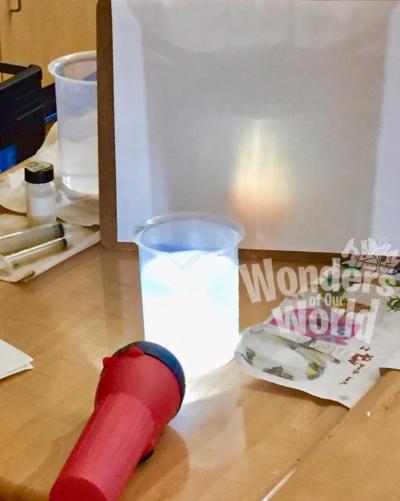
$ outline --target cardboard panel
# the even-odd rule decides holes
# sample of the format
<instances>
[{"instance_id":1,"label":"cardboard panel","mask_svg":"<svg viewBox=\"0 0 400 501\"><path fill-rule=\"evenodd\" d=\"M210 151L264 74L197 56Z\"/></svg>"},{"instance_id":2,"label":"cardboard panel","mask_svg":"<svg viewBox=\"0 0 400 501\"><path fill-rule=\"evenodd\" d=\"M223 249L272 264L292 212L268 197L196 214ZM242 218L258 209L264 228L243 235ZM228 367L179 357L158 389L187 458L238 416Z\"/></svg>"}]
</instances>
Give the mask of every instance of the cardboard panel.
<instances>
[{"instance_id":1,"label":"cardboard panel","mask_svg":"<svg viewBox=\"0 0 400 501\"><path fill-rule=\"evenodd\" d=\"M111 0L99 0L97 8L97 40L98 62L98 109L99 131L99 164L100 198L101 240L104 246L109 248L130 249L135 249L134 244L118 243L117 238L117 229L116 182L115 142L114 125L114 101L113 78L113 56L112 23Z\"/></svg>"}]
</instances>

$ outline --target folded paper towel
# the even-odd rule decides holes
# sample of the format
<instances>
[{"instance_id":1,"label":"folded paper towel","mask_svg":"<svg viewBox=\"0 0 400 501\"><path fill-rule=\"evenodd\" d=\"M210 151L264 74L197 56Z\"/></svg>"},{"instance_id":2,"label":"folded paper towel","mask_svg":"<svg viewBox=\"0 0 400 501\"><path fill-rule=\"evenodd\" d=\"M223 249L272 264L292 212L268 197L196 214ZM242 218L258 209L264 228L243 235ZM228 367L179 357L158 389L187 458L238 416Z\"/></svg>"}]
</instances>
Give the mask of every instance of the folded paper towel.
<instances>
[{"instance_id":1,"label":"folded paper towel","mask_svg":"<svg viewBox=\"0 0 400 501\"><path fill-rule=\"evenodd\" d=\"M70 199L59 189L57 204L57 215L59 219L66 223L68 246L63 252L45 257L19 267L9 274L5 273L0 275L0 280L11 282L27 281L62 262L70 257L99 242L100 234L98 229L99 223L99 206L97 197L85 196ZM27 227L25 187L23 166L18 166L0 177L0 206L4 208L6 213L0 215L0 235L14 233ZM56 186L60 187L58 141L57 124L55 124L50 131L42 147L35 156L28 160L42 160L49 161L54 165Z\"/></svg>"}]
</instances>

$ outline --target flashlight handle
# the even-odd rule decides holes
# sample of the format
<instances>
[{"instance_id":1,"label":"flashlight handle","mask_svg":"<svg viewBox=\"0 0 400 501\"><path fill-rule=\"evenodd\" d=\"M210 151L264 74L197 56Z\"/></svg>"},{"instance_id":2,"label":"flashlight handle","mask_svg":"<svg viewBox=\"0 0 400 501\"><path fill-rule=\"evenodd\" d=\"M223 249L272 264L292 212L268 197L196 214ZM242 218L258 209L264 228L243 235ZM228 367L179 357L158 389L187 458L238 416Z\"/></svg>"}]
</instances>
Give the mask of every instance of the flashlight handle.
<instances>
[{"instance_id":1,"label":"flashlight handle","mask_svg":"<svg viewBox=\"0 0 400 501\"><path fill-rule=\"evenodd\" d=\"M114 501L118 500L125 485L142 457L153 449L154 441L154 421L149 411L142 402L132 395L126 394L111 394L98 404L52 489L49 501Z\"/></svg>"}]
</instances>

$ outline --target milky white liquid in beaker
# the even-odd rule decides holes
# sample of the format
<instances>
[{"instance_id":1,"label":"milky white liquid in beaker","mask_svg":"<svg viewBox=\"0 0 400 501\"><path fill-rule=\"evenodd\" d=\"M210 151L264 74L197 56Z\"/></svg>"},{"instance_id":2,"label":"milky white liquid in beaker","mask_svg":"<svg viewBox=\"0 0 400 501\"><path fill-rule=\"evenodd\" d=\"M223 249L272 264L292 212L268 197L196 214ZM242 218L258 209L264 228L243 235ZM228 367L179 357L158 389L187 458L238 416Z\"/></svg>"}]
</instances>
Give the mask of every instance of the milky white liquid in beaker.
<instances>
[{"instance_id":1,"label":"milky white liquid in beaker","mask_svg":"<svg viewBox=\"0 0 400 501\"><path fill-rule=\"evenodd\" d=\"M158 255L146 262L141 271L142 293L146 340L161 344L174 353L182 365L187 376L198 376L223 365L232 359L238 342L239 324L238 266L227 257L193 251L185 251Z\"/></svg>"},{"instance_id":2,"label":"milky white liquid in beaker","mask_svg":"<svg viewBox=\"0 0 400 501\"><path fill-rule=\"evenodd\" d=\"M63 164L62 165L62 182L67 188L77 193L81 193L89 195L99 195L98 164L97 137L93 136L75 142L64 139L61 147Z\"/></svg>"}]
</instances>

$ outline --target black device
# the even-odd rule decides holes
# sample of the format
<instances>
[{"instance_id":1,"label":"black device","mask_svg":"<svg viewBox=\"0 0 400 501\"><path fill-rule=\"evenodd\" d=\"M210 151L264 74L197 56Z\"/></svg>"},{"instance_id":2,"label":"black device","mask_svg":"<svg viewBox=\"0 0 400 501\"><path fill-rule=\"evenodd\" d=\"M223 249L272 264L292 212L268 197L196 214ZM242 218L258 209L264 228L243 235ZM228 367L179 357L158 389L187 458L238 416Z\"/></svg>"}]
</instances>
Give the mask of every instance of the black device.
<instances>
[{"instance_id":1,"label":"black device","mask_svg":"<svg viewBox=\"0 0 400 501\"><path fill-rule=\"evenodd\" d=\"M0 63L0 73L10 77L0 83L0 172L4 171L35 154L44 142L45 136L45 95L42 88L42 71L39 66L33 65L26 67L12 64Z\"/></svg>"}]
</instances>

